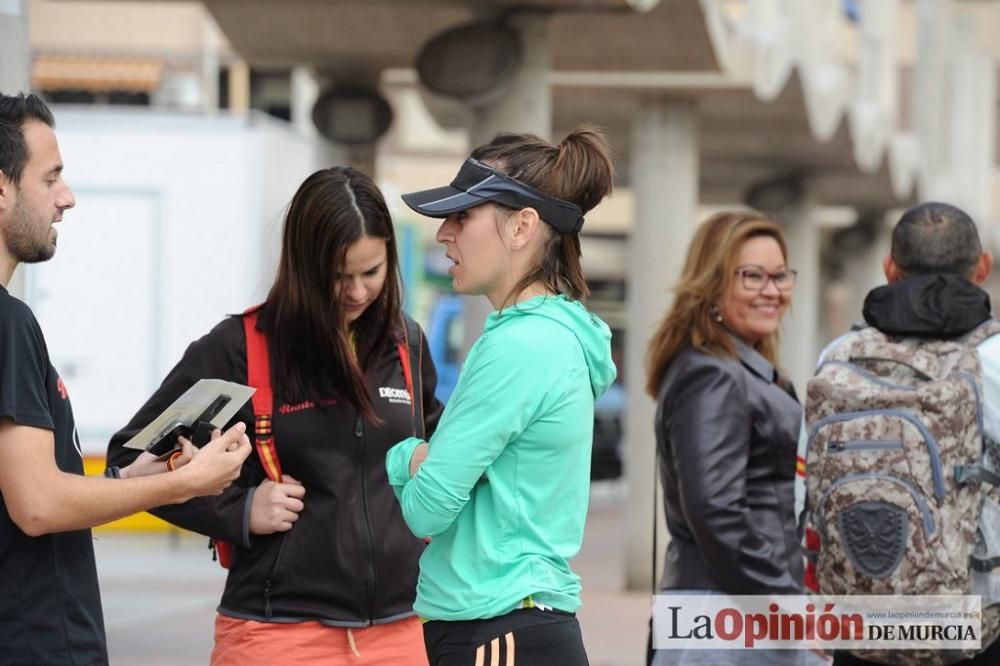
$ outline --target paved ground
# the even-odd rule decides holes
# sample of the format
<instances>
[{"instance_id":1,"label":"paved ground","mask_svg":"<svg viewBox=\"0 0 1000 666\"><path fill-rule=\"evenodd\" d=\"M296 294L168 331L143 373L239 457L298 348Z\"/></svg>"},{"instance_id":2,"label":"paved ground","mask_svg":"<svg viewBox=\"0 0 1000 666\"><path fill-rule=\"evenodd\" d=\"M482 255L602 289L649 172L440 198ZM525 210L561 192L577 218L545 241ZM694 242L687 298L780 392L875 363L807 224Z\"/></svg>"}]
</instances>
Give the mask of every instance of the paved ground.
<instances>
[{"instance_id":1,"label":"paved ground","mask_svg":"<svg viewBox=\"0 0 1000 666\"><path fill-rule=\"evenodd\" d=\"M211 559L203 537L171 535L97 534L95 541L112 666L184 666L207 663L211 648L214 612L224 581L224 572ZM623 529L621 496L613 486L602 485L594 493L583 550L573 565L584 581L584 604L579 614L592 666L640 666L643 662L650 603L648 593L623 593Z\"/></svg>"}]
</instances>

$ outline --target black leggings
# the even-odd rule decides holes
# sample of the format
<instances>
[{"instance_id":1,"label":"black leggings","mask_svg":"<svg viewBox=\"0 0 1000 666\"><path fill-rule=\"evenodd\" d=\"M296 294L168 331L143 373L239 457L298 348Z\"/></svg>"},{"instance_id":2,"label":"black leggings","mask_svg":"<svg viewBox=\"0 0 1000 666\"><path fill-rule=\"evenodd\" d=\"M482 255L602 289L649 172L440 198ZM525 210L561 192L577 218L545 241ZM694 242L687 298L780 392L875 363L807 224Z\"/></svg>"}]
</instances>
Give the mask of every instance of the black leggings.
<instances>
[{"instance_id":1,"label":"black leggings","mask_svg":"<svg viewBox=\"0 0 1000 666\"><path fill-rule=\"evenodd\" d=\"M457 621L430 621L424 624L424 638L430 666L487 666L493 662L504 666L589 666L578 621L573 614L553 610L543 611L536 608L519 609L505 615L485 620Z\"/></svg>"}]
</instances>

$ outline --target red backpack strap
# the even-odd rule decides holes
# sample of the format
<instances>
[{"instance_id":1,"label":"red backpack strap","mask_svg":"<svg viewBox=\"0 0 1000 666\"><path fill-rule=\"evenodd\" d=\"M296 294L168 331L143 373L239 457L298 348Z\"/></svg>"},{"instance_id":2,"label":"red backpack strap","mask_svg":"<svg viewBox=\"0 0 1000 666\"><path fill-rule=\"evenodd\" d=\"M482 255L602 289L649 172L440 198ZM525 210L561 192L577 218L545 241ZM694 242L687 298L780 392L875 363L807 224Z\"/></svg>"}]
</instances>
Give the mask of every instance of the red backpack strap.
<instances>
[{"instance_id":1,"label":"red backpack strap","mask_svg":"<svg viewBox=\"0 0 1000 666\"><path fill-rule=\"evenodd\" d=\"M422 348L420 336L420 330L416 322L403 314L403 338L397 345L397 350L403 371L406 387L411 399L411 417L413 425L413 435L425 439L426 435L424 425L424 418L422 384ZM417 369L414 376L414 365ZM416 385L413 381L416 376Z\"/></svg>"},{"instance_id":2,"label":"red backpack strap","mask_svg":"<svg viewBox=\"0 0 1000 666\"><path fill-rule=\"evenodd\" d=\"M244 311L243 321L247 352L247 384L257 389L252 398L252 405L255 417L255 447L264 470L270 480L280 483L282 476L281 469L272 432L273 397L267 341L266 336L257 328L259 305Z\"/></svg>"}]
</instances>

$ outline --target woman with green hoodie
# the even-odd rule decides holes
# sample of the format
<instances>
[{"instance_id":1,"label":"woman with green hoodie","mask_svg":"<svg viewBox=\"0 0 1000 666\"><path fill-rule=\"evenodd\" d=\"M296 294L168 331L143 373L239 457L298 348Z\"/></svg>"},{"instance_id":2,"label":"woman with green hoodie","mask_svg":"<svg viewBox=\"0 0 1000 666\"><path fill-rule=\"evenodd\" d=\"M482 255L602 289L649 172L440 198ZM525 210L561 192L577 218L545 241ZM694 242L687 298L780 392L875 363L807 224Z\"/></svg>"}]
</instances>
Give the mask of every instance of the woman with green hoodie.
<instances>
[{"instance_id":1,"label":"woman with green hoodie","mask_svg":"<svg viewBox=\"0 0 1000 666\"><path fill-rule=\"evenodd\" d=\"M391 448L385 464L406 521L416 536L432 538L421 559L415 611L423 618L426 645L431 666L505 664L558 666L588 664L575 612L580 604L580 580L568 565L581 546L588 502L594 402L615 379L608 326L579 302L589 294L580 262L579 232L585 215L611 190L613 174L607 144L598 129L580 126L556 146L531 135L502 134L474 151L449 186L403 196L404 201L417 212L444 220L436 234L454 265L449 270L457 293L486 295L495 309L467 357L458 384L429 444L411 437Z\"/></svg>"}]
</instances>

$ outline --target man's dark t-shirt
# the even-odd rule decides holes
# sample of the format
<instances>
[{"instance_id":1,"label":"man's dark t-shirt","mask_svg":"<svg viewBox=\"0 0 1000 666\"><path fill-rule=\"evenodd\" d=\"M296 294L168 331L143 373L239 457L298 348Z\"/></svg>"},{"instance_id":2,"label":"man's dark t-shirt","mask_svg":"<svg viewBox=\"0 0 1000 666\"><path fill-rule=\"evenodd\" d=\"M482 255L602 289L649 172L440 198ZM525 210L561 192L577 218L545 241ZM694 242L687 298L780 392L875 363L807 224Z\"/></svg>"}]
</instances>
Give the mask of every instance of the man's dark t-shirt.
<instances>
[{"instance_id":1,"label":"man's dark t-shirt","mask_svg":"<svg viewBox=\"0 0 1000 666\"><path fill-rule=\"evenodd\" d=\"M12 521L5 504L0 497L0 664L69 664L90 665L107 663L106 643L91 532L83 530L29 537ZM82 455L66 388L51 363L41 329L29 308L0 287L0 418L11 419L17 424L50 430L54 433L56 465L65 473L83 474Z\"/></svg>"}]
</instances>

